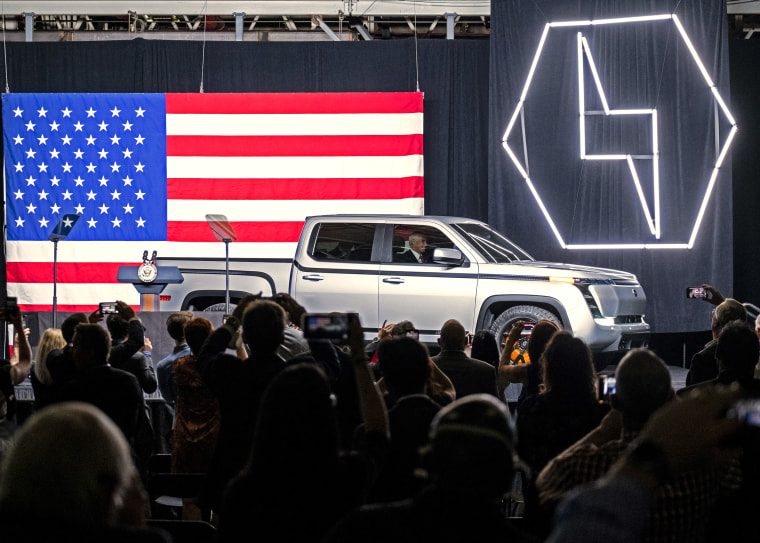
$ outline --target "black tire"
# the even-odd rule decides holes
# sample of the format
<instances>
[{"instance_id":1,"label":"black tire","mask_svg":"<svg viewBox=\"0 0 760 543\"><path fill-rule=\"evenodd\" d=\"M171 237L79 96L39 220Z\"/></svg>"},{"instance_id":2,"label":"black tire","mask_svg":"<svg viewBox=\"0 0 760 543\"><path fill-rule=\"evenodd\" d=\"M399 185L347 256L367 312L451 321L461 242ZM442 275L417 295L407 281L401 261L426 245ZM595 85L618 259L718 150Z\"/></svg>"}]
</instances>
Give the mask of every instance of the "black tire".
<instances>
[{"instance_id":1,"label":"black tire","mask_svg":"<svg viewBox=\"0 0 760 543\"><path fill-rule=\"evenodd\" d=\"M220 312L224 312L226 309L226 303L222 302L222 303L213 304L205 308L203 311L216 312L214 311ZM235 309L236 305L230 301L229 307L230 313Z\"/></svg>"},{"instance_id":2,"label":"black tire","mask_svg":"<svg viewBox=\"0 0 760 543\"><path fill-rule=\"evenodd\" d=\"M509 333L516 321L521 320L526 322L535 323L543 319L554 322L561 329L563 328L560 320L555 314L548 310L538 307L530 305L517 305L509 308L500 314L491 325L490 330L496 337L500 353L504 347L505 335Z\"/></svg>"}]
</instances>

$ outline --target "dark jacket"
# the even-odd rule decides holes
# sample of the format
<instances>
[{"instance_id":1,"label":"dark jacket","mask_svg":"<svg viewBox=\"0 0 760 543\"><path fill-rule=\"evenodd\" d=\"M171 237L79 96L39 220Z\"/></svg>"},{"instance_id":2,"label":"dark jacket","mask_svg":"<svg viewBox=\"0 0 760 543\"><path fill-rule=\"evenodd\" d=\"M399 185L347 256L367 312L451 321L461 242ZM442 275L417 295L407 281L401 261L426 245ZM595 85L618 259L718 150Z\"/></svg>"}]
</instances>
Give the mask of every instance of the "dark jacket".
<instances>
[{"instance_id":1,"label":"dark jacket","mask_svg":"<svg viewBox=\"0 0 760 543\"><path fill-rule=\"evenodd\" d=\"M236 475L243 466L249 455L261 398L267 386L275 375L285 368L286 364L276 353L266 356L258 356L243 360L224 352L233 336L226 327L220 327L212 332L199 353L197 367L202 379L219 401L221 417L221 425L213 460L207 477L208 485L205 496L209 506L216 509L220 506L223 489L229 480Z\"/></svg>"},{"instance_id":2,"label":"dark jacket","mask_svg":"<svg viewBox=\"0 0 760 543\"><path fill-rule=\"evenodd\" d=\"M496 369L486 362L468 357L463 351L455 350L444 350L432 358L440 369L447 375L454 385L457 399L471 394L486 393L498 397L496 381Z\"/></svg>"}]
</instances>

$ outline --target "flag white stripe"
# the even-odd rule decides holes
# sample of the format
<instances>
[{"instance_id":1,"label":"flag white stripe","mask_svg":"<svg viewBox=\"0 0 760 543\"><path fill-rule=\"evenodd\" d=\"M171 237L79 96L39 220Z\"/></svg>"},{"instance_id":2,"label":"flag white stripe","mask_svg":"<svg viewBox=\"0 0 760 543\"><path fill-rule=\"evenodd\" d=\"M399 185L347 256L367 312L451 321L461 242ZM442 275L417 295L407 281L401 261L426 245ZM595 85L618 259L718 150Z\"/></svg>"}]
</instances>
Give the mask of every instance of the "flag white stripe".
<instances>
[{"instance_id":1,"label":"flag white stripe","mask_svg":"<svg viewBox=\"0 0 760 543\"><path fill-rule=\"evenodd\" d=\"M166 161L168 178L297 178L397 178L423 175L423 155L409 155L392 157L378 156L374 157L358 156L328 157L187 157L168 156Z\"/></svg>"},{"instance_id":2,"label":"flag white stripe","mask_svg":"<svg viewBox=\"0 0 760 543\"><path fill-rule=\"evenodd\" d=\"M303 221L306 216L328 214L349 214L356 213L358 209L369 210L374 214L423 214L424 198L409 198L393 200L296 200L288 201L266 200L210 200L167 200L167 217L169 221L204 221L206 214L223 214L231 221Z\"/></svg>"},{"instance_id":3,"label":"flag white stripe","mask_svg":"<svg viewBox=\"0 0 760 543\"><path fill-rule=\"evenodd\" d=\"M237 136L295 136L362 135L390 135L419 134L423 133L423 113L338 114L166 114L166 127L168 136L193 135L199 136L210 135Z\"/></svg>"},{"instance_id":4,"label":"flag white stripe","mask_svg":"<svg viewBox=\"0 0 760 543\"><path fill-rule=\"evenodd\" d=\"M99 303L120 300L139 307L140 301L140 296L133 285L129 283L57 283L57 305L90 305L95 306ZM53 295L53 282L47 283L12 283L8 285L9 296L17 296L19 304L47 304L52 305ZM230 275L230 289L251 292L261 291L270 294L270 286L263 278L241 275ZM225 277L224 272L216 275L204 275L200 276L202 283L201 288L225 291ZM273 278L278 283L285 281L281 286L287 289L288 271L284 268L284 275ZM193 280L193 275L188 275L185 280ZM172 300L175 304L179 302Z\"/></svg>"},{"instance_id":5,"label":"flag white stripe","mask_svg":"<svg viewBox=\"0 0 760 543\"><path fill-rule=\"evenodd\" d=\"M137 267L142 261L142 255L145 250L158 251L158 259L171 257L180 258L194 257L217 258L225 259L224 242L182 242L148 241L119 242L119 251L113 251L114 242L100 241L65 241L58 244L58 262L134 262ZM229 246L230 258L279 258L292 259L296 248L296 242L232 242ZM22 241L8 240L7 245L7 262L52 262L53 244L48 241Z\"/></svg>"},{"instance_id":6,"label":"flag white stripe","mask_svg":"<svg viewBox=\"0 0 760 543\"><path fill-rule=\"evenodd\" d=\"M131 305L140 306L140 296L132 284L124 283L87 284L83 283L58 283L56 289L57 305L91 305L95 306L99 303L119 300L124 301ZM17 297L19 304L53 304L53 282L50 283L9 283L8 288L9 295Z\"/></svg>"}]
</instances>

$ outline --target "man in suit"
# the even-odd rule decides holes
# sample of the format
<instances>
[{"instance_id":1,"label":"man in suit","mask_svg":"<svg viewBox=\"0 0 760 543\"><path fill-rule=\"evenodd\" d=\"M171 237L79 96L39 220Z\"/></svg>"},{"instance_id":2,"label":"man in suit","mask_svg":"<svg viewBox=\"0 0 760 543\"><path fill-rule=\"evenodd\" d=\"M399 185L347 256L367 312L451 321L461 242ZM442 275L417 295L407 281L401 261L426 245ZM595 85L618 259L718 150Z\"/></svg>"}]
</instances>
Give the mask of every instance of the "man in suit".
<instances>
[{"instance_id":1,"label":"man in suit","mask_svg":"<svg viewBox=\"0 0 760 543\"><path fill-rule=\"evenodd\" d=\"M394 260L397 262L420 263L426 262L424 255L428 242L426 236L419 232L414 232L409 237L409 250L396 254Z\"/></svg>"},{"instance_id":2,"label":"man in suit","mask_svg":"<svg viewBox=\"0 0 760 543\"><path fill-rule=\"evenodd\" d=\"M494 367L486 362L468 357L464 352L467 344L466 332L461 323L454 319L450 319L443 324L438 342L442 352L432 358L438 367L447 375L454 385L458 399L470 394L485 393L498 397L496 382L496 371Z\"/></svg>"}]
</instances>

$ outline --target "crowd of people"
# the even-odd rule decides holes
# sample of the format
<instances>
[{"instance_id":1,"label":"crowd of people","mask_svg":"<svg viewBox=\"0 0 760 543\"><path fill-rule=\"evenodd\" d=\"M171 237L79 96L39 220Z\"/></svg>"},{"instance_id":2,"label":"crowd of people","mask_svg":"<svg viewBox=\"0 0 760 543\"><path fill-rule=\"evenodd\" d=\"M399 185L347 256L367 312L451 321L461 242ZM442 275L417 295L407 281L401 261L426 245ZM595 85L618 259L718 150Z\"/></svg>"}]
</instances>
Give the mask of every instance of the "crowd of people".
<instances>
[{"instance_id":1,"label":"crowd of people","mask_svg":"<svg viewBox=\"0 0 760 543\"><path fill-rule=\"evenodd\" d=\"M503 339L481 331L471 338L460 321L444 320L434 356L410 321L384 324L374 341L365 342L360 315L349 314L347 339L315 339L300 328L307 309L287 294L244 296L220 327L186 310L169 315L165 331L174 343L173 351L154 364L149 340L136 312L122 301L113 315L75 313L41 335L34 357L17 307L0 306L0 319L15 326L13 357L0 363L0 528L14 540L51 541L64 530L83 541L172 541L172 535L150 523L152 512L146 492L150 485L153 432L145 395L158 391L172 409L171 472L201 474L203 482L196 496L182 499L181 519L213 525L216 541L410 542L476 540L572 542L605 541L700 542L758 538L760 530L752 515L758 508L760 426L760 382L756 377L760 348L760 322L750 324L743 305L709 287L714 306L711 342L694 358L686 387L674 391L668 366L654 351L642 347L627 352L616 366L614 393L602 395L590 350L584 341L547 320L534 324L519 365L511 356L526 324L518 320ZM14 426L14 387L30 376L36 400L33 415ZM508 401L504 392L515 382L523 386L517 402Z\"/></svg>"}]
</instances>

